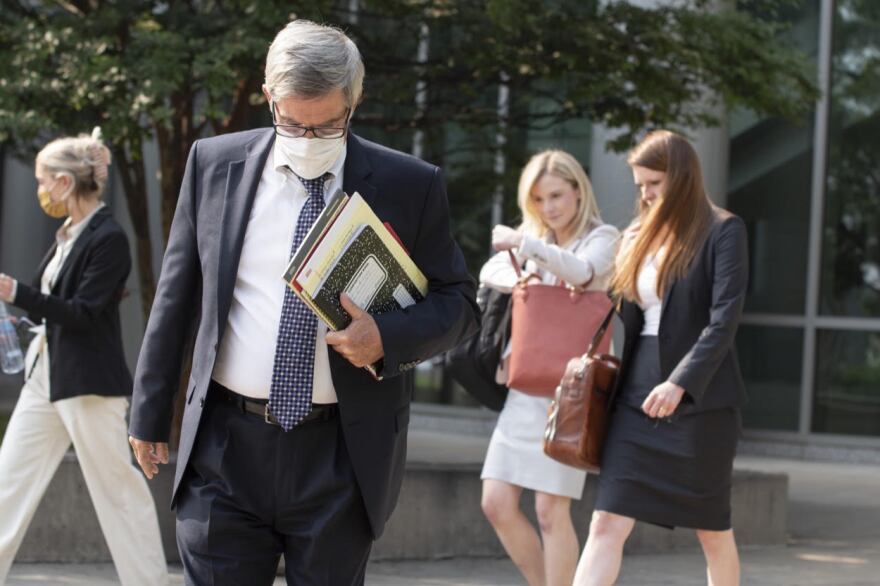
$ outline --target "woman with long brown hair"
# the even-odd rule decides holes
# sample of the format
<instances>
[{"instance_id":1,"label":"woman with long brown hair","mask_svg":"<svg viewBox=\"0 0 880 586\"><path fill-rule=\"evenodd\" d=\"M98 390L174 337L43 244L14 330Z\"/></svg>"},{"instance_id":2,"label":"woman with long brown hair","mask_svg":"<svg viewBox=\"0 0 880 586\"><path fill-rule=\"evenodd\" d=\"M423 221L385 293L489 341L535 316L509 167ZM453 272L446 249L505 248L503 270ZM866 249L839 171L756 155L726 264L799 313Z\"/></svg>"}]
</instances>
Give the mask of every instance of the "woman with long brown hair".
<instances>
[{"instance_id":1,"label":"woman with long brown hair","mask_svg":"<svg viewBox=\"0 0 880 586\"><path fill-rule=\"evenodd\" d=\"M730 498L732 464L741 425L740 408L746 397L733 345L746 291L748 273L746 228L740 218L712 204L705 193L699 161L693 147L681 136L665 130L650 133L627 157L639 192L636 217L624 234L611 281L611 292L621 299L620 311L625 333L621 375L614 393L610 428L603 453L597 500L588 538L574 582L578 586L613 585L621 567L623 546L637 520L670 528L695 528L707 561L708 583L712 586L727 586L739 584L739 561L731 523Z\"/></svg>"}]
</instances>

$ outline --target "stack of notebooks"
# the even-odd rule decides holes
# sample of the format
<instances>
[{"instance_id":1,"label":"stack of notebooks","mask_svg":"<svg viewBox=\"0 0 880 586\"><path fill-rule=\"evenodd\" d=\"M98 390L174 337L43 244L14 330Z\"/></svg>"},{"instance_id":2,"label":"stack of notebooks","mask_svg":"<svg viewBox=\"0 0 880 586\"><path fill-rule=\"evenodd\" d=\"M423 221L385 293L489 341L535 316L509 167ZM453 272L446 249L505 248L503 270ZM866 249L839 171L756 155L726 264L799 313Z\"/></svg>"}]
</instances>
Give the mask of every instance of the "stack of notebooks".
<instances>
[{"instance_id":1,"label":"stack of notebooks","mask_svg":"<svg viewBox=\"0 0 880 586\"><path fill-rule=\"evenodd\" d=\"M408 307L422 300L427 295L428 285L427 279L410 257L389 226L383 223L358 193L350 197L340 190L336 192L293 255L284 275L284 280L296 295L332 330L341 330L349 325L351 318L341 305L339 298L345 292L357 306L371 314L379 314ZM376 369L374 364L369 370L375 375Z\"/></svg>"}]
</instances>

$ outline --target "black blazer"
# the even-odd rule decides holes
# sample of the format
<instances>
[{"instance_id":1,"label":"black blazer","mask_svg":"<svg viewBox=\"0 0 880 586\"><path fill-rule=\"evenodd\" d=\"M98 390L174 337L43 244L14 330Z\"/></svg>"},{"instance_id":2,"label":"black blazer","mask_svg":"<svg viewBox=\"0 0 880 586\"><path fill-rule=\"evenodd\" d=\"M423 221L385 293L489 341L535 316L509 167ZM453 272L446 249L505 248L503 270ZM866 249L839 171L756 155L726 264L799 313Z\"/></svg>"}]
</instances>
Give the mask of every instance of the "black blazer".
<instances>
[{"instance_id":1,"label":"black blazer","mask_svg":"<svg viewBox=\"0 0 880 586\"><path fill-rule=\"evenodd\" d=\"M54 401L82 395L123 396L131 394L132 378L125 362L121 333L119 306L125 283L131 268L131 259L127 237L106 207L96 212L76 241L64 262L49 296L41 293L40 282L46 266L55 254L56 244L52 246L42 261L31 286L19 282L14 305L28 311L30 319L37 323L46 320L48 346L50 359L50 400Z\"/></svg>"},{"instance_id":2,"label":"black blazer","mask_svg":"<svg viewBox=\"0 0 880 586\"><path fill-rule=\"evenodd\" d=\"M658 337L662 380L668 380L683 387L685 394L678 412L685 413L740 406L746 402L746 394L735 351L734 338L742 312L748 281L748 262L747 235L744 223L740 218L723 209L713 208L713 220L705 242L685 276L671 285L664 295ZM636 303L625 301L621 304L620 315L624 325L625 339L620 368L624 372L630 362L644 323L644 313ZM618 384L625 378L620 375Z\"/></svg>"},{"instance_id":3,"label":"black blazer","mask_svg":"<svg viewBox=\"0 0 880 586\"><path fill-rule=\"evenodd\" d=\"M445 184L439 168L349 134L344 171L344 189L348 194L359 192L382 220L390 223L430 283L427 299L406 309L375 316L385 351L382 381L375 381L365 369L356 368L332 349L329 354L331 374L338 399L343 433L374 535L378 538L396 503L403 476L409 409L414 384L409 370L423 360L447 350L476 330L475 285L467 270L462 253L451 237ZM257 189L274 139L272 128L218 136L198 141L191 148L154 301L136 371L130 423L131 436L150 442L168 441L174 399L191 323L197 327L182 425L174 487L175 496L195 442L217 354L227 322L244 237Z\"/></svg>"}]
</instances>

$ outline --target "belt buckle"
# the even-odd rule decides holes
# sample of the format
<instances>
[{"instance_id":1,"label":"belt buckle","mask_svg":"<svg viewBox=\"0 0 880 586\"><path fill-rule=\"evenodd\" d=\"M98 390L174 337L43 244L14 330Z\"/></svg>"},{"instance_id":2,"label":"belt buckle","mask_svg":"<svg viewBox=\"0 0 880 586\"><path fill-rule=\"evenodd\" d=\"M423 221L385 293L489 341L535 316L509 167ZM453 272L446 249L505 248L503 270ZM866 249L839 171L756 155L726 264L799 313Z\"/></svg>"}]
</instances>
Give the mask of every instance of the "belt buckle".
<instances>
[{"instance_id":1,"label":"belt buckle","mask_svg":"<svg viewBox=\"0 0 880 586\"><path fill-rule=\"evenodd\" d=\"M264 411L264 419L265 423L275 425L280 425L275 418L270 412L268 403L266 403Z\"/></svg>"}]
</instances>

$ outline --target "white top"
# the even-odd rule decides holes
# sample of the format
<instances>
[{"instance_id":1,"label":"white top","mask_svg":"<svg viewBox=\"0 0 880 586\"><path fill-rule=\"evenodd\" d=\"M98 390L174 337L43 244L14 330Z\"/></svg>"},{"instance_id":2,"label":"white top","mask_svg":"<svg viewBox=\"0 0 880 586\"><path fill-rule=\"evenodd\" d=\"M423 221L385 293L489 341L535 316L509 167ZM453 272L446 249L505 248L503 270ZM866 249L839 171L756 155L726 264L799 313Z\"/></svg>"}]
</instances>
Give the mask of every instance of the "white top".
<instances>
[{"instance_id":1,"label":"white top","mask_svg":"<svg viewBox=\"0 0 880 586\"><path fill-rule=\"evenodd\" d=\"M219 383L237 393L253 398L268 399L273 369L276 344L286 286L283 276L292 253L291 248L297 220L308 196L302 183L287 166L282 156L273 146L262 174L245 234L226 329L219 349L212 376ZM337 398L330 371L328 348L325 338L327 327L319 320L316 339L312 399L313 403L336 403ZM334 176L325 183L325 203L343 184L343 173L346 151L344 150L328 172Z\"/></svg>"},{"instance_id":2,"label":"white top","mask_svg":"<svg viewBox=\"0 0 880 586\"><path fill-rule=\"evenodd\" d=\"M640 300L639 305L644 313L644 323L641 335L646 336L657 336L659 327L662 309L662 299L658 297L656 289L658 274L658 254L653 254L646 257L644 264L638 275L637 282L637 289Z\"/></svg>"},{"instance_id":3,"label":"white top","mask_svg":"<svg viewBox=\"0 0 880 586\"><path fill-rule=\"evenodd\" d=\"M544 283L555 284L560 280L572 285L581 285L593 278L586 290L606 290L612 271L619 232L613 225L603 224L591 230L585 235L575 239L564 247L555 244L551 235L543 240L529 235L524 235L522 244L516 256L519 263L526 262L524 272L538 273ZM517 277L506 250L494 255L482 268L480 274L480 283L504 292L510 292L516 283Z\"/></svg>"}]
</instances>

